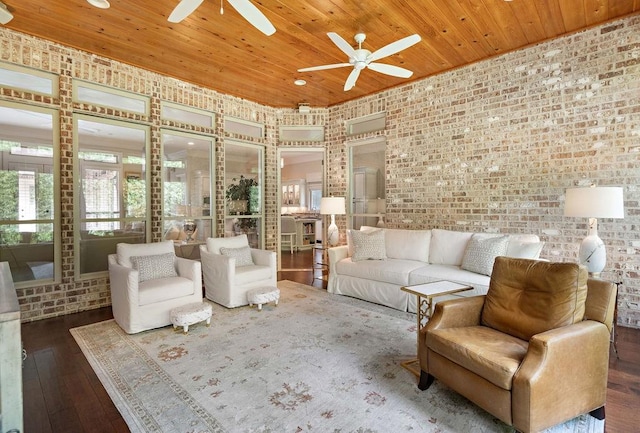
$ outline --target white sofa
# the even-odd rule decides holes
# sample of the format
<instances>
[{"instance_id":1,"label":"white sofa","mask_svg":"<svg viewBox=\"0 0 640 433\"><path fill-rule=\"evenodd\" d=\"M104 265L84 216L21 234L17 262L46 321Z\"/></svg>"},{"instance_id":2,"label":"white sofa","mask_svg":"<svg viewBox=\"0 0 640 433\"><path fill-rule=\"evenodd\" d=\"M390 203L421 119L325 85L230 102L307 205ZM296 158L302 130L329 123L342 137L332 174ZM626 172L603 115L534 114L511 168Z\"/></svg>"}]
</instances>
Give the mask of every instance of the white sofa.
<instances>
[{"instance_id":1,"label":"white sofa","mask_svg":"<svg viewBox=\"0 0 640 433\"><path fill-rule=\"evenodd\" d=\"M354 230L349 230L347 234L348 245L329 248L329 267L328 292L354 297L405 311L416 312L416 297L400 289L405 286L441 280L446 280L471 285L473 290L462 292L462 296L473 296L487 293L495 251L502 250L497 254L514 257L538 259L543 245L538 236L525 234L509 235L452 231L437 229L427 230L380 229L365 226L355 233L361 240L363 231L373 233L380 230L384 233L384 244L376 254L384 259L353 260L359 246L354 239ZM486 239L493 239L494 251L486 252ZM483 273L478 273L477 267L483 268Z\"/></svg>"}]
</instances>

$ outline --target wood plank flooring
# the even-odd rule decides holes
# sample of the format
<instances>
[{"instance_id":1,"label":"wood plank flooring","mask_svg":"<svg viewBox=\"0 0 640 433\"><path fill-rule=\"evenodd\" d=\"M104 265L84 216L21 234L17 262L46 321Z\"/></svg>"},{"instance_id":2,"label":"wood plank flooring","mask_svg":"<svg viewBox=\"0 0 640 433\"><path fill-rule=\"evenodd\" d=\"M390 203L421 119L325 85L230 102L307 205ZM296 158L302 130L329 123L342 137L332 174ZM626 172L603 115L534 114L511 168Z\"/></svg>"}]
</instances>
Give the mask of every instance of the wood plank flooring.
<instances>
[{"instance_id":1,"label":"wood plank flooring","mask_svg":"<svg viewBox=\"0 0 640 433\"><path fill-rule=\"evenodd\" d=\"M22 329L23 344L28 354L23 370L24 420L24 433L90 433L99 432L112 433L129 432L128 428L69 332L71 328L101 321L112 318L111 307L23 324ZM639 431L636 411L640 404L640 330L618 327L617 332L619 360L611 353L606 412L606 433L626 433ZM280 271L279 279L286 279L326 289L326 282L313 276L312 271L296 271ZM294 269L311 269L311 250L293 255L283 253L283 263L287 260L287 267Z\"/></svg>"}]
</instances>

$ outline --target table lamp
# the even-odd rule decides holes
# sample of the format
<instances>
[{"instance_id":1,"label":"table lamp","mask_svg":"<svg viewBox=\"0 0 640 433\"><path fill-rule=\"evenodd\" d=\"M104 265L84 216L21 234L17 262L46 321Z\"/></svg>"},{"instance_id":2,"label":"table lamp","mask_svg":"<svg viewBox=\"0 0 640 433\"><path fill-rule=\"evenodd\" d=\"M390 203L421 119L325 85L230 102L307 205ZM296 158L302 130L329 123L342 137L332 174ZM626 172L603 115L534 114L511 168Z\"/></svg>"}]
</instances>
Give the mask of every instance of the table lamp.
<instances>
[{"instance_id":1,"label":"table lamp","mask_svg":"<svg viewBox=\"0 0 640 433\"><path fill-rule=\"evenodd\" d=\"M598 237L597 228L597 218L624 218L623 193L623 188L619 187L594 187L570 188L566 190L564 216L589 218L589 234L581 243L579 251L579 262L586 266L591 275L598 276L604 269L606 262L606 249L602 240Z\"/></svg>"},{"instance_id":2,"label":"table lamp","mask_svg":"<svg viewBox=\"0 0 640 433\"><path fill-rule=\"evenodd\" d=\"M345 208L345 197L322 197L320 205L320 214L325 215L331 215L331 222L328 228L327 235L328 233L328 241L329 245L334 246L338 244L339 238L339 233L337 225L335 223L335 214L342 215L346 213Z\"/></svg>"}]
</instances>

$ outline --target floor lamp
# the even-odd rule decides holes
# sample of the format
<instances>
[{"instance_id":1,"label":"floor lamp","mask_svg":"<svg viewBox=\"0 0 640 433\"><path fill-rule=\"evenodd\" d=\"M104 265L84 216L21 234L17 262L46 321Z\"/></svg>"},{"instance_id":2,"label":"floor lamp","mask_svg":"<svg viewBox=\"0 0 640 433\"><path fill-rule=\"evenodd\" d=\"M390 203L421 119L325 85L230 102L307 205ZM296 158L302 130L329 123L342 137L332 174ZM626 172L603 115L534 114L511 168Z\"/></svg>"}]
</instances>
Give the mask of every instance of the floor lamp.
<instances>
[{"instance_id":1,"label":"floor lamp","mask_svg":"<svg viewBox=\"0 0 640 433\"><path fill-rule=\"evenodd\" d=\"M597 277L604 269L606 262L606 249L602 240L598 237L597 226L597 218L624 218L623 191L622 187L585 187L581 188L570 188L566 190L564 216L589 218L589 235L582 241L579 252L579 262L587 267L590 274Z\"/></svg>"},{"instance_id":2,"label":"floor lamp","mask_svg":"<svg viewBox=\"0 0 640 433\"><path fill-rule=\"evenodd\" d=\"M327 234L328 236L328 245L334 246L338 244L339 238L339 231L337 226L335 223L335 215L343 215L346 213L345 206L345 197L321 197L320 212L323 215L331 215L331 222L328 228Z\"/></svg>"}]
</instances>

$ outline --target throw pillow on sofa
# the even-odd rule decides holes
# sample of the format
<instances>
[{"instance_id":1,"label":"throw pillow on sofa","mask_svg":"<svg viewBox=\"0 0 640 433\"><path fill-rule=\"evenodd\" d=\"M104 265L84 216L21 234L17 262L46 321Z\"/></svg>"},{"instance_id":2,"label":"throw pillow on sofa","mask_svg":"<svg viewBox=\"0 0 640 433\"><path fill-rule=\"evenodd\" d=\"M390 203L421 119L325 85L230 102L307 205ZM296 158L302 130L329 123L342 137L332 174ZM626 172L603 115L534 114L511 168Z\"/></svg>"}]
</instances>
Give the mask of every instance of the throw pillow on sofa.
<instances>
[{"instance_id":1,"label":"throw pillow on sofa","mask_svg":"<svg viewBox=\"0 0 640 433\"><path fill-rule=\"evenodd\" d=\"M143 282L148 280L173 277L178 276L174 266L175 252L161 254L141 256L134 256L130 257L134 269L138 270L139 276L139 282Z\"/></svg>"},{"instance_id":2,"label":"throw pillow on sofa","mask_svg":"<svg viewBox=\"0 0 640 433\"><path fill-rule=\"evenodd\" d=\"M492 272L494 263L496 257L505 255L507 251L509 240L509 236L489 237L474 234L469 242L465 251L461 267L466 270L477 273L490 276Z\"/></svg>"},{"instance_id":3,"label":"throw pillow on sofa","mask_svg":"<svg viewBox=\"0 0 640 433\"><path fill-rule=\"evenodd\" d=\"M351 238L353 242L354 251L351 258L353 262L365 260L386 260L385 239L385 235L383 230L364 231L355 230L351 230Z\"/></svg>"},{"instance_id":4,"label":"throw pillow on sofa","mask_svg":"<svg viewBox=\"0 0 640 433\"><path fill-rule=\"evenodd\" d=\"M236 259L235 263L236 267L249 266L255 265L252 258L250 246L246 246L244 247L235 248L221 247L220 249L220 253L225 256Z\"/></svg>"}]
</instances>

